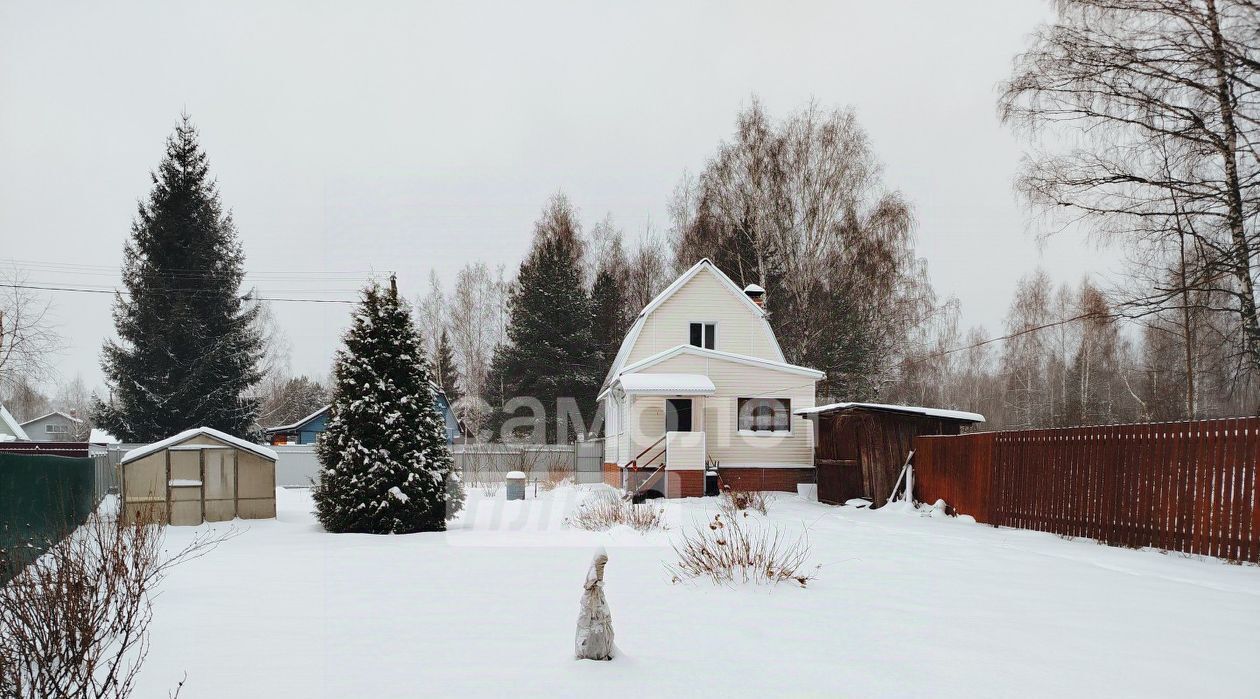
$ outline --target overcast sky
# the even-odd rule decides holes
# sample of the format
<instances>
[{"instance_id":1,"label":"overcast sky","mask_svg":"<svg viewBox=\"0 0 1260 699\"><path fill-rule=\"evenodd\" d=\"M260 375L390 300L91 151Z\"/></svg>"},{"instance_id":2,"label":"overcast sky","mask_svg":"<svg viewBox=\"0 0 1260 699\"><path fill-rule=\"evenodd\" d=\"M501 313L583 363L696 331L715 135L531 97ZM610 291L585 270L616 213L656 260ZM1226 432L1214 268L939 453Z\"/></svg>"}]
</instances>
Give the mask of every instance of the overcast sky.
<instances>
[{"instance_id":1,"label":"overcast sky","mask_svg":"<svg viewBox=\"0 0 1260 699\"><path fill-rule=\"evenodd\" d=\"M918 245L939 295L959 297L966 325L981 324L996 335L1016 280L1040 264L1062 281L1107 271L1104 258L1079 238L1063 237L1038 246L1034 222L1013 195L1012 182L1024 146L995 117L996 86L1049 7L1041 0L760 3L480 3L362 2L69 3L0 1L0 261L26 268L34 284L114 286L131 220L181 109L194 116L225 204L233 210L253 280L267 295L346 299L370 272L395 270L408 297L423 291L431 267L449 287L458 268L474 259L515 269L529 242L532 223L552 192L566 191L588 224L610 214L633 240L648 226L664 230L667 200L684 171L698 172L755 93L777 118L815 98L822 106L853 106L885 168L886 185L904 192L916 209ZM109 295L57 293L50 296L67 345L58 363L65 380L80 372L90 385L100 384L100 341L112 333ZM324 376L349 312L348 306L284 303L275 306L293 346L292 370Z\"/></svg>"}]
</instances>

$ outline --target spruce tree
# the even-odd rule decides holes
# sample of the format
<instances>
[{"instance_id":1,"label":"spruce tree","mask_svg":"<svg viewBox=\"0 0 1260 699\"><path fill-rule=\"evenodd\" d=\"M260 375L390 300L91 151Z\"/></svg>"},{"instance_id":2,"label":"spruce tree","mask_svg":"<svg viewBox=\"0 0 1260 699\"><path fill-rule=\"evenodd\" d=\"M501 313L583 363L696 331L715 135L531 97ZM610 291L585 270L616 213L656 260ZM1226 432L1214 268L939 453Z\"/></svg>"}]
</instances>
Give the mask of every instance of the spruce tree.
<instances>
[{"instance_id":1,"label":"spruce tree","mask_svg":"<svg viewBox=\"0 0 1260 699\"><path fill-rule=\"evenodd\" d=\"M235 435L246 435L255 419L259 400L249 397L249 389L260 381L261 339L253 323L259 307L239 292L244 277L243 256L230 213L223 209L195 128L186 114L167 141L165 156L152 176L153 188L147 201L141 203L124 251L123 282L127 293L115 296L114 319L119 340L104 343L101 362L110 390L110 402L94 402L94 423L125 441L148 443L192 427L207 426Z\"/></svg>"},{"instance_id":2,"label":"spruce tree","mask_svg":"<svg viewBox=\"0 0 1260 699\"><path fill-rule=\"evenodd\" d=\"M454 355L448 332L444 328L438 338L434 363L435 380L442 389L450 404L454 405L462 396L458 386L459 378L458 371L455 365Z\"/></svg>"},{"instance_id":3,"label":"spruce tree","mask_svg":"<svg viewBox=\"0 0 1260 699\"><path fill-rule=\"evenodd\" d=\"M592 288L593 335L604 360L601 373L605 373L614 358L629 327L624 280L607 265L600 264Z\"/></svg>"},{"instance_id":4,"label":"spruce tree","mask_svg":"<svg viewBox=\"0 0 1260 699\"><path fill-rule=\"evenodd\" d=\"M584 284L582 265L583 246L574 212L562 194L553 199L536 225L532 248L522 264L509 301L509 321L506 341L496 349L489 378L490 403L498 408L492 417L491 428L498 434L507 415L500 408L512 397L533 397L540 401L545 411L545 434L515 435L539 441L541 435L551 444L563 433L570 438L581 435L587 427L568 420L558 412L558 398L573 398L584 422L593 422L603 359L593 336L591 300Z\"/></svg>"},{"instance_id":5,"label":"spruce tree","mask_svg":"<svg viewBox=\"0 0 1260 699\"><path fill-rule=\"evenodd\" d=\"M445 423L436 408L428 361L407 303L399 298L392 280L389 290L372 283L364 292L336 358L330 420L315 449L321 465L320 480L313 492L317 517L327 531L392 534L445 530L445 521L457 514L465 497L446 440Z\"/></svg>"}]
</instances>

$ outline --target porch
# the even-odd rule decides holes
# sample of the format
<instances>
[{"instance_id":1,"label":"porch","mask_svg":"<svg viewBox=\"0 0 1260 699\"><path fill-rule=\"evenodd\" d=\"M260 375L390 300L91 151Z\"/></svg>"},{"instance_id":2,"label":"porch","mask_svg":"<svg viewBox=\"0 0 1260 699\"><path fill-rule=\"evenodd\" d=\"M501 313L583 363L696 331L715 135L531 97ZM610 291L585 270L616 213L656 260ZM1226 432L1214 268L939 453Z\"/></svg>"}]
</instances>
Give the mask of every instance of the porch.
<instances>
[{"instance_id":1,"label":"porch","mask_svg":"<svg viewBox=\"0 0 1260 699\"><path fill-rule=\"evenodd\" d=\"M675 497L703 492L703 473L708 460L705 428L709 398L717 392L712 380L701 374L634 374L623 377L617 388L609 421L615 426L619 446L614 485L624 488L628 494Z\"/></svg>"}]
</instances>

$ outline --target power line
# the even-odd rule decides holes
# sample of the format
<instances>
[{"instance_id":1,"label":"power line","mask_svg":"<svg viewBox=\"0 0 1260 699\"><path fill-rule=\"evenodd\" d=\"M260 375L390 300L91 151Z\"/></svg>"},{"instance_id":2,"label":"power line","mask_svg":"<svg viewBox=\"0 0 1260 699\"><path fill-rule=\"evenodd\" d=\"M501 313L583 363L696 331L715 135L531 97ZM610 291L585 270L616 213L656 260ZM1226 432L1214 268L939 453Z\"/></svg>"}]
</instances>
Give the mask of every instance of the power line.
<instances>
[{"instance_id":1,"label":"power line","mask_svg":"<svg viewBox=\"0 0 1260 699\"><path fill-rule=\"evenodd\" d=\"M22 289L72 293L105 294L130 293L124 290L81 288L61 286L53 286L22 284L0 284L0 286L18 289ZM299 298L289 297L266 297L259 296L251 298L263 301L315 303L328 304L357 304L357 300L327 299ZM165 290L168 291L203 292L208 290Z\"/></svg>"}]
</instances>

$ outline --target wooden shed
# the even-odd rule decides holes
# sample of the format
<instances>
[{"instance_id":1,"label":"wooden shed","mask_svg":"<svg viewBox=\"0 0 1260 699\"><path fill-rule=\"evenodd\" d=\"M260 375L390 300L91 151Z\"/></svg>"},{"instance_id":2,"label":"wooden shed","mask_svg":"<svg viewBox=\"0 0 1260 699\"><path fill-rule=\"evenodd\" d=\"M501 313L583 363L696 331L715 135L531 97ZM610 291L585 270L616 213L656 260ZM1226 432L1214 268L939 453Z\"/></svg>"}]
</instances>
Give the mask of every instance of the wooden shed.
<instances>
[{"instance_id":1,"label":"wooden shed","mask_svg":"<svg viewBox=\"0 0 1260 699\"><path fill-rule=\"evenodd\" d=\"M962 427L984 422L984 415L961 411L922 407L865 403L837 403L795 411L800 415L815 421L815 464L819 502L842 504L853 498L868 498L874 507L882 506L888 498L912 449L914 437L922 435L958 435Z\"/></svg>"},{"instance_id":2,"label":"wooden shed","mask_svg":"<svg viewBox=\"0 0 1260 699\"><path fill-rule=\"evenodd\" d=\"M131 450L124 455L119 466L124 515L129 522L140 516L175 525L193 525L236 518L249 519L274 518L276 513L275 490L275 451L208 427L201 427L186 431L158 442Z\"/></svg>"}]
</instances>

